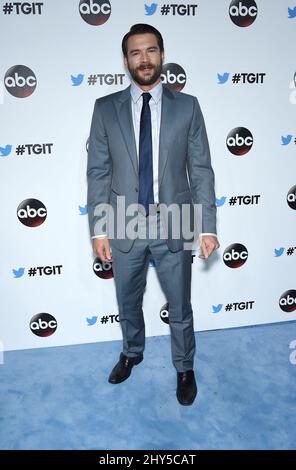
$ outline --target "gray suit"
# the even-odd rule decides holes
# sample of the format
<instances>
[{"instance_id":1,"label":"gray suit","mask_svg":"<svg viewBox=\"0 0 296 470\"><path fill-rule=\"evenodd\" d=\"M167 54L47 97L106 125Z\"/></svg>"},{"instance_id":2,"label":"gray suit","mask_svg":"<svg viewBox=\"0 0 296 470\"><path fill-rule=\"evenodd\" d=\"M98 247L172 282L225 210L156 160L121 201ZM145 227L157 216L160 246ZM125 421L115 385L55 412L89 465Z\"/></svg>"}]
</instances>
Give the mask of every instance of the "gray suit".
<instances>
[{"instance_id":1,"label":"gray suit","mask_svg":"<svg viewBox=\"0 0 296 470\"><path fill-rule=\"evenodd\" d=\"M183 249L184 240L182 236L178 239L172 238L172 229L169 218L165 240L150 240L110 238L112 252L113 268L121 326L123 331L124 355L137 356L143 352L145 336L142 306L149 256L153 256L160 282L169 303L173 363L179 372L192 369L195 346L193 327L193 318L190 297L191 273L191 252ZM168 205L175 204L202 204L202 219L200 231L204 233L216 233L216 210L214 184L214 175L211 164L209 148L203 117L196 97L184 94L173 92L163 87L159 150L158 185L159 202ZM124 90L96 100L92 121L89 145L87 174L88 180L88 202L89 223L91 236L98 235L97 224L99 217L95 213L96 205L109 202L116 213L118 195L125 195L126 206L138 202L138 160L132 119L130 87ZM145 232L146 217L139 215L139 231ZM158 230L162 226L160 213L157 218ZM134 216L125 216L126 225Z\"/></svg>"}]
</instances>

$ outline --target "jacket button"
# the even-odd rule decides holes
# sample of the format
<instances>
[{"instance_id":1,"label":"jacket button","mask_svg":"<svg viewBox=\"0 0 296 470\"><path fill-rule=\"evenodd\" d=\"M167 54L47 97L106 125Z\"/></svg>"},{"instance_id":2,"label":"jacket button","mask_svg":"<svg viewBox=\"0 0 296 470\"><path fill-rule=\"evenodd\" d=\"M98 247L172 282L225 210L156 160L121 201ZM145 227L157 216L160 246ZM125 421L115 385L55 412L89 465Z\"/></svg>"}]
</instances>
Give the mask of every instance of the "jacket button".
<instances>
[{"instance_id":1,"label":"jacket button","mask_svg":"<svg viewBox=\"0 0 296 470\"><path fill-rule=\"evenodd\" d=\"M138 192L138 188L135 188L135 191Z\"/></svg>"}]
</instances>

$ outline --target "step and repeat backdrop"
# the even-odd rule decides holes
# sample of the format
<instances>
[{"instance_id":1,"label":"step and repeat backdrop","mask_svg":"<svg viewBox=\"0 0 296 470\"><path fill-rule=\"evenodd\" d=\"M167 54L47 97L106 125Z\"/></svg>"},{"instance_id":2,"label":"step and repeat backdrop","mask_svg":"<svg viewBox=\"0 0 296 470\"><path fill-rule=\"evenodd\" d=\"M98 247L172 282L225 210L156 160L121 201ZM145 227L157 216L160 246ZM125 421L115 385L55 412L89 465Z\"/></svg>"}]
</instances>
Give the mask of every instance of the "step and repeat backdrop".
<instances>
[{"instance_id":1,"label":"step and repeat backdrop","mask_svg":"<svg viewBox=\"0 0 296 470\"><path fill-rule=\"evenodd\" d=\"M86 173L88 137L95 98L126 88L130 82L121 56L121 39L133 23L150 23L162 32L165 44L165 58L162 79L166 86L197 96L205 117L215 174L220 248L208 261L201 260L195 250L192 257L192 298L196 331L296 320L296 288L295 271L296 249L296 72L294 46L296 39L296 0L199 0L195 1L101 0L46 0L41 2L0 2L0 195L1 199L0 264L1 290L0 339L5 350L34 348L121 339L112 266L101 262L93 253L88 229L86 197L87 188ZM169 306L161 290L152 258L149 266L144 308L147 336L169 334Z\"/></svg>"}]
</instances>

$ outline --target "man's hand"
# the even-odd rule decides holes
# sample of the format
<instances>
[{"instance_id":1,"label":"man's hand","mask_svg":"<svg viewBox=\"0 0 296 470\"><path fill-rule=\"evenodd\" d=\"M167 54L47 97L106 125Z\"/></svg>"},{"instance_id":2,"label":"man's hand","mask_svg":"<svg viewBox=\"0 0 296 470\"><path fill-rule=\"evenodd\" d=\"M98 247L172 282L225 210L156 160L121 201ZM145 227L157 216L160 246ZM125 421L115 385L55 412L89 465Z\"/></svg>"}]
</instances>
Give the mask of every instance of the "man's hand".
<instances>
[{"instance_id":1,"label":"man's hand","mask_svg":"<svg viewBox=\"0 0 296 470\"><path fill-rule=\"evenodd\" d=\"M200 237L200 241L201 255L199 255L199 258L203 259L207 259L213 252L215 250L219 248L220 246L218 239L216 237L209 235L205 235Z\"/></svg>"},{"instance_id":2,"label":"man's hand","mask_svg":"<svg viewBox=\"0 0 296 470\"><path fill-rule=\"evenodd\" d=\"M108 239L106 238L94 238L93 241L93 249L94 251L100 259L104 262L111 262L112 260L112 255L110 249L110 244Z\"/></svg>"}]
</instances>

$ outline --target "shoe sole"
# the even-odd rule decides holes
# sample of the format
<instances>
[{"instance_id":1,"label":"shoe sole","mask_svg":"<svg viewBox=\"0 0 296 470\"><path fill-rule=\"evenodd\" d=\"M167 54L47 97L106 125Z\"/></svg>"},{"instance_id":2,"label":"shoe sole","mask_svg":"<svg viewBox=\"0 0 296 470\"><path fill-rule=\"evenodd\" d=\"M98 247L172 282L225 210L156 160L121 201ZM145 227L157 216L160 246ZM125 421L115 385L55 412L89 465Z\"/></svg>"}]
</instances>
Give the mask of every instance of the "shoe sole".
<instances>
[{"instance_id":1,"label":"shoe sole","mask_svg":"<svg viewBox=\"0 0 296 470\"><path fill-rule=\"evenodd\" d=\"M177 398L180 405L185 406L191 406L194 402L196 397L194 397L194 398L191 402L187 402L185 403L180 401L179 397L178 396L177 394Z\"/></svg>"},{"instance_id":2,"label":"shoe sole","mask_svg":"<svg viewBox=\"0 0 296 470\"><path fill-rule=\"evenodd\" d=\"M176 394L177 399L179 403L183 406L189 406L193 404L197 395L197 389L193 398L190 402L182 402L179 397L177 393Z\"/></svg>"}]
</instances>

